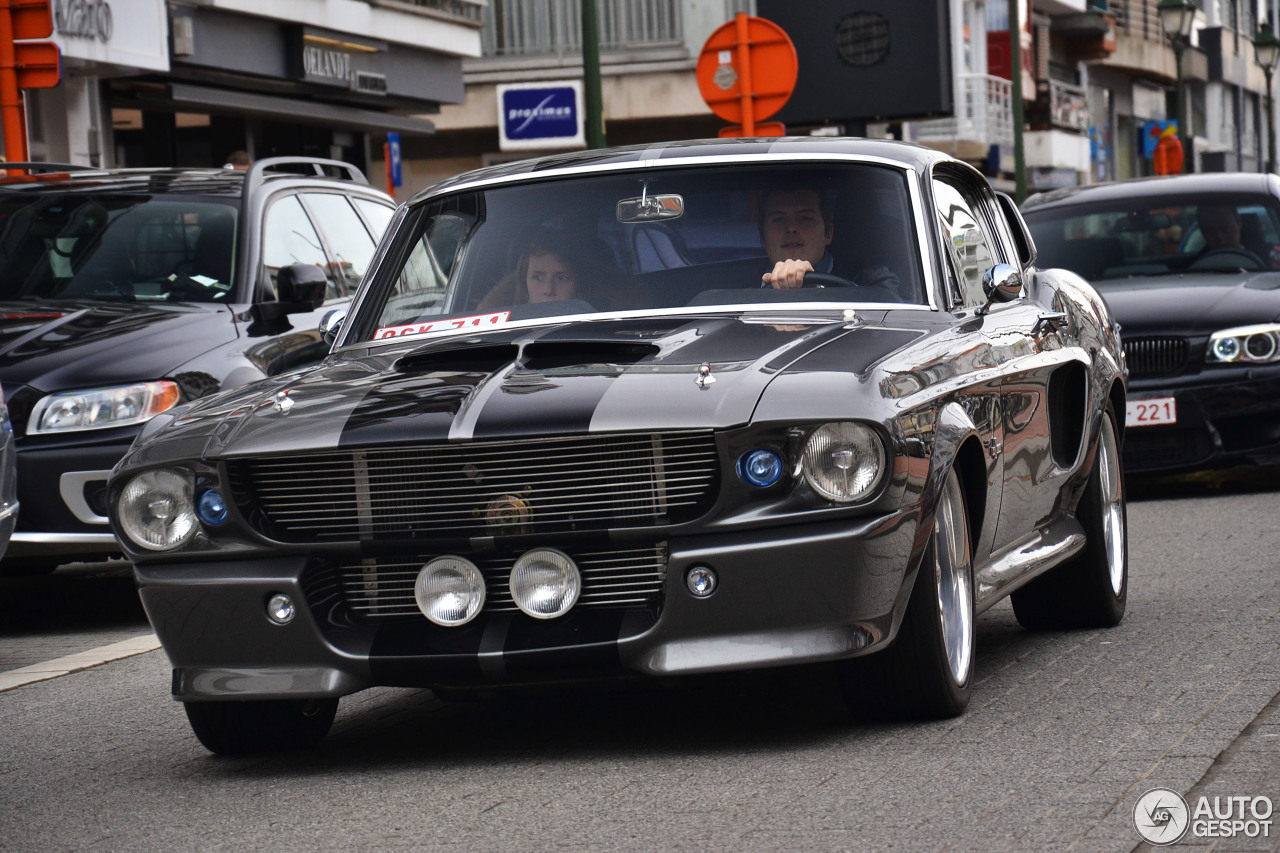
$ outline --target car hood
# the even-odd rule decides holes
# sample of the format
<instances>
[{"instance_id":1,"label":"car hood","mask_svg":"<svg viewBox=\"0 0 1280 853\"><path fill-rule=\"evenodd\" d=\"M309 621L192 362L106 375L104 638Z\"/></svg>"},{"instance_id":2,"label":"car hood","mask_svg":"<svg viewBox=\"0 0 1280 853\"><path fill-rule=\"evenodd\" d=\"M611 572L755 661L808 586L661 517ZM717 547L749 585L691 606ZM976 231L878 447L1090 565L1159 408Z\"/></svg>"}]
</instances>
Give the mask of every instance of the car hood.
<instances>
[{"instance_id":1,"label":"car hood","mask_svg":"<svg viewBox=\"0 0 1280 853\"><path fill-rule=\"evenodd\" d=\"M164 441L137 442L134 462L148 465L190 456L227 457L432 441L513 438L536 435L726 427L748 423L766 387L792 364L836 344L848 351L849 369L865 366L921 335L921 331L889 331L846 323L836 316L819 320L779 323L745 321L735 317L684 317L583 323L542 329L337 353L318 369L260 382L164 416Z\"/></svg>"},{"instance_id":2,"label":"car hood","mask_svg":"<svg viewBox=\"0 0 1280 853\"><path fill-rule=\"evenodd\" d=\"M1208 334L1220 329L1275 321L1280 315L1280 272L1236 273L1200 273L1102 282L1097 287L1122 327L1121 336L1156 333L1194 336Z\"/></svg>"},{"instance_id":3,"label":"car hood","mask_svg":"<svg viewBox=\"0 0 1280 853\"><path fill-rule=\"evenodd\" d=\"M24 300L0 302L0 379L7 391L25 384L44 391L156 379L166 375L190 359L237 336L233 317L227 306L213 305L84 302Z\"/></svg>"}]
</instances>

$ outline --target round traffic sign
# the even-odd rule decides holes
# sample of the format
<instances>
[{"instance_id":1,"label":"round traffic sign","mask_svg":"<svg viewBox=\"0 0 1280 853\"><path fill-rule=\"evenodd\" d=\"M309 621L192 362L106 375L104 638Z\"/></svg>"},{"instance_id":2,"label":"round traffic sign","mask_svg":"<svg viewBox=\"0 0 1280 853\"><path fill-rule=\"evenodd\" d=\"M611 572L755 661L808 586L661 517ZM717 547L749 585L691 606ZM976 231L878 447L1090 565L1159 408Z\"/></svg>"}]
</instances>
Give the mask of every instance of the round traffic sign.
<instances>
[{"instance_id":1,"label":"round traffic sign","mask_svg":"<svg viewBox=\"0 0 1280 853\"><path fill-rule=\"evenodd\" d=\"M741 14L715 30L704 44L697 63L696 76L702 97L715 114L726 121L742 123L744 118L743 97L747 96L751 104L752 122L758 122L776 113L792 95L798 75L798 61L793 42L781 27L769 20Z\"/></svg>"}]
</instances>

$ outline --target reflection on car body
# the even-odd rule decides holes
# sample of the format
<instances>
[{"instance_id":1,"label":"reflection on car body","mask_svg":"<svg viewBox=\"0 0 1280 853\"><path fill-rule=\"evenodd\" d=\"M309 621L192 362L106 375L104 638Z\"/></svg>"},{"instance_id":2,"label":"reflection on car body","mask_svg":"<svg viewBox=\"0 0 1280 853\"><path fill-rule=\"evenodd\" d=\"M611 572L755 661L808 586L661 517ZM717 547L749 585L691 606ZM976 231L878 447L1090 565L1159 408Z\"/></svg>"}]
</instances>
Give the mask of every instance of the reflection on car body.
<instances>
[{"instance_id":1,"label":"reflection on car body","mask_svg":"<svg viewBox=\"0 0 1280 853\"><path fill-rule=\"evenodd\" d=\"M1130 474L1159 474L1244 464L1280 463L1280 234L1280 183L1270 175L1218 174L1140 180L1050 193L1028 199L1023 209L1044 264L1073 269L1096 286L1121 324L1130 379L1124 463ZM1206 236L1202 222L1209 215L1215 232Z\"/></svg>"},{"instance_id":2,"label":"reflection on car body","mask_svg":"<svg viewBox=\"0 0 1280 853\"><path fill-rule=\"evenodd\" d=\"M602 151L497 167L461 176L417 196L401 212L358 300L337 331L335 349L320 367L179 407L151 421L109 483L112 521L133 560L143 602L174 666L173 687L202 743L217 753L302 746L324 737L340 696L375 685L459 688L630 673L672 675L833 660L852 711L871 716L947 716L963 711L971 691L975 616L1009 594L1028 628L1115 625L1128 595L1125 504L1118 463L1125 394L1119 341L1107 307L1079 276L1034 268L1034 248L1015 207L966 164L914 146L863 140L708 141ZM821 188L834 236L827 250L856 270L865 255L891 258L895 292L819 272L792 291L760 286L769 266L758 231L762 196L779 180ZM578 268L563 301L482 305L541 228L604 246L629 309L600 310L588 267ZM680 198L649 219L635 214L645 193Z\"/></svg>"}]
</instances>

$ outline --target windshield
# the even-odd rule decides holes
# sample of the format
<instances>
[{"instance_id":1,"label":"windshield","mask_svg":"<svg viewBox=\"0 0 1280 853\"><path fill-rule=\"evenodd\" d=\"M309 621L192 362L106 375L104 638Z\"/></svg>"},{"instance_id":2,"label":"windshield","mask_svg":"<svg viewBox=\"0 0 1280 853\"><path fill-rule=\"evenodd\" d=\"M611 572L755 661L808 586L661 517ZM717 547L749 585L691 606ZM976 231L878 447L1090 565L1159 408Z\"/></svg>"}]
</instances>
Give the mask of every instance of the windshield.
<instances>
[{"instance_id":1,"label":"windshield","mask_svg":"<svg viewBox=\"0 0 1280 853\"><path fill-rule=\"evenodd\" d=\"M228 300L232 284L237 208L227 203L129 195L89 195L78 193L0 199L0 299L209 302Z\"/></svg>"},{"instance_id":2,"label":"windshield","mask_svg":"<svg viewBox=\"0 0 1280 853\"><path fill-rule=\"evenodd\" d=\"M723 166L599 174L491 187L439 196L412 210L394 236L388 259L354 327L362 340L494 327L517 320L608 312L791 302L928 304L904 170L865 164L797 168L777 163L764 167ZM808 261L821 276L806 276L804 289L786 290L761 285L776 255Z\"/></svg>"},{"instance_id":3,"label":"windshield","mask_svg":"<svg viewBox=\"0 0 1280 853\"><path fill-rule=\"evenodd\" d=\"M1068 269L1093 282L1141 277L1163 276L1191 272L1232 272L1280 269L1280 213L1273 198L1265 195L1221 195L1133 198L1102 204L1027 209L1024 215L1038 250L1038 266Z\"/></svg>"}]
</instances>

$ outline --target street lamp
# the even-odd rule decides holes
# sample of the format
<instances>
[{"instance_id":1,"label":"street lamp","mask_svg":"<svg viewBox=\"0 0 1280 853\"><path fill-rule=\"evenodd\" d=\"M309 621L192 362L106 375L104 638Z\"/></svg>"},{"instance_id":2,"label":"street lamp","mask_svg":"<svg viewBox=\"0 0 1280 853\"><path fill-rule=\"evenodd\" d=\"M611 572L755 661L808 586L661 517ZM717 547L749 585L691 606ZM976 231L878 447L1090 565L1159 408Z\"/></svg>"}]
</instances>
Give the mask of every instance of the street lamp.
<instances>
[{"instance_id":1,"label":"street lamp","mask_svg":"<svg viewBox=\"0 0 1280 853\"><path fill-rule=\"evenodd\" d=\"M1275 172L1275 128L1272 95L1272 79L1275 67L1280 58L1280 42L1273 33L1269 22L1264 20L1260 25L1258 32L1253 41L1256 61L1263 71L1266 79L1266 106L1265 111L1268 133L1268 151L1266 165L1267 173Z\"/></svg>"},{"instance_id":2,"label":"street lamp","mask_svg":"<svg viewBox=\"0 0 1280 853\"><path fill-rule=\"evenodd\" d=\"M1176 74L1176 114L1179 136L1183 146L1185 170L1189 172L1193 170L1194 159L1191 152L1185 119L1185 104L1182 61L1182 55L1189 42L1194 23L1197 7L1192 0L1160 0L1157 7L1161 24L1175 54Z\"/></svg>"}]
</instances>

